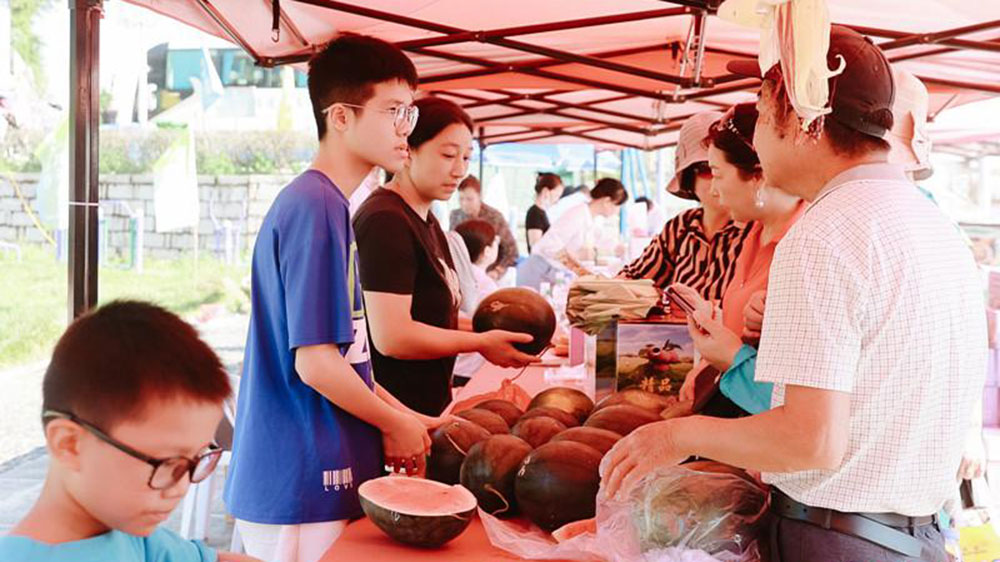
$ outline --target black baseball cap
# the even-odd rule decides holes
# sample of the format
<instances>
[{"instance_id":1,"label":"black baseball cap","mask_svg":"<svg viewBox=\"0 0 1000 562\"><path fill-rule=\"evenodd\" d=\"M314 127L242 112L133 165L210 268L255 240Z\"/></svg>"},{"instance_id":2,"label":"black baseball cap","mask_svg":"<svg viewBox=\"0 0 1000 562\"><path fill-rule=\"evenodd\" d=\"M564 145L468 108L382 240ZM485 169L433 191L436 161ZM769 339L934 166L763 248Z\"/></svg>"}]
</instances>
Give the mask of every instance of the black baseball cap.
<instances>
[{"instance_id":1,"label":"black baseball cap","mask_svg":"<svg viewBox=\"0 0 1000 562\"><path fill-rule=\"evenodd\" d=\"M892 107L895 95L895 86L889 61L881 50L869 38L841 25L832 25L827 60L828 68L834 69L839 67L843 58L845 67L842 73L829 79L831 112L829 116L850 129L878 138L884 138L892 125ZM758 61L743 59L729 62L726 68L732 73L743 76L762 78Z\"/></svg>"}]
</instances>

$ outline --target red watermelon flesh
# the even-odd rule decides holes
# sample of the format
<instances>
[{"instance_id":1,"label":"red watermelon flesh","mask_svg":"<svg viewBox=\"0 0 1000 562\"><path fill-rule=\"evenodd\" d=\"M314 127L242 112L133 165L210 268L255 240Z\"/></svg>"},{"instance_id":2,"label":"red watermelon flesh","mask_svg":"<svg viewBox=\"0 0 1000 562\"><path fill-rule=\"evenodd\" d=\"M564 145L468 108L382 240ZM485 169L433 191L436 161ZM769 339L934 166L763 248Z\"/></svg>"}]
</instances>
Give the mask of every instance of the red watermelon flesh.
<instances>
[{"instance_id":1,"label":"red watermelon flesh","mask_svg":"<svg viewBox=\"0 0 1000 562\"><path fill-rule=\"evenodd\" d=\"M462 486L450 486L428 480L395 476L388 476L367 481L358 488L360 503L366 515L377 527L394 539L409 545L429 548L441 546L459 535L467 528L475 514L476 498Z\"/></svg>"}]
</instances>

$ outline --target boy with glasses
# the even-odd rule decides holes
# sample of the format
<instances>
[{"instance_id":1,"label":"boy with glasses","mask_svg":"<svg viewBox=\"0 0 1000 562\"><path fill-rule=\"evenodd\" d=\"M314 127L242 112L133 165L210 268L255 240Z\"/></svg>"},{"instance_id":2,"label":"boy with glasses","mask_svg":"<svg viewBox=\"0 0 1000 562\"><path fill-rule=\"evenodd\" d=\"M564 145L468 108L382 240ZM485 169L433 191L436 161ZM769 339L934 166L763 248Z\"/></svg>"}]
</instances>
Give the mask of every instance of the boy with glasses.
<instances>
[{"instance_id":1,"label":"boy with glasses","mask_svg":"<svg viewBox=\"0 0 1000 562\"><path fill-rule=\"evenodd\" d=\"M56 346L44 378L42 420L51 463L40 498L8 536L0 537L0 561L93 562L111 560L119 562L164 560L198 562L255 560L247 556L216 552L200 542L184 540L169 530L158 528L185 495L189 485L206 479L214 470L222 452L212 440L222 416L222 402L232 393L226 372L214 352L199 339L194 329L175 315L153 305L137 302L113 302L79 319L69 327Z\"/></svg>"},{"instance_id":2,"label":"boy with glasses","mask_svg":"<svg viewBox=\"0 0 1000 562\"><path fill-rule=\"evenodd\" d=\"M234 433L233 456L224 495L228 510L235 516L247 553L271 561L312 562L320 558L350 521L362 515L356 489L365 481L381 475L386 464L394 471L412 475L421 473L430 442L427 430L439 420L415 414L374 382L369 356L366 317L357 267L357 247L351 226L349 199L375 165L396 173L409 155L407 138L419 117L412 101L418 78L412 62L395 46L367 36L341 35L310 60L308 84L320 144L311 168L297 177L278 194L259 229L252 260L251 289L252 309Z\"/></svg>"}]
</instances>

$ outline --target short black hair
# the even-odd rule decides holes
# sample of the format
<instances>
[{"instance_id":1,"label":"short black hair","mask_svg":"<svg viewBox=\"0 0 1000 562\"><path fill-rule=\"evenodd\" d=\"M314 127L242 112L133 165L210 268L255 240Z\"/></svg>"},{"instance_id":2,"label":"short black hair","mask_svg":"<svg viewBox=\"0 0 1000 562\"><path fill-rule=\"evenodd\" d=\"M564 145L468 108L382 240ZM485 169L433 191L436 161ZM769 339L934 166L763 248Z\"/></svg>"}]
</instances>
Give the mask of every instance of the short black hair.
<instances>
[{"instance_id":1,"label":"short black hair","mask_svg":"<svg viewBox=\"0 0 1000 562\"><path fill-rule=\"evenodd\" d=\"M635 203L641 203L645 205L647 209L647 211L651 210L654 206L654 202L646 196L640 196L635 199Z\"/></svg>"},{"instance_id":2,"label":"short black hair","mask_svg":"<svg viewBox=\"0 0 1000 562\"><path fill-rule=\"evenodd\" d=\"M475 219L466 221L455 227L455 231L461 236L469 252L470 260L474 263L481 258L486 248L493 243L497 236L496 230L489 222Z\"/></svg>"},{"instance_id":3,"label":"short black hair","mask_svg":"<svg viewBox=\"0 0 1000 562\"><path fill-rule=\"evenodd\" d=\"M373 96L376 84L397 81L405 82L414 91L418 85L417 71L411 60L396 46L376 38L346 33L327 43L309 62L308 88L319 139L323 139L326 133L325 109L336 102L363 105Z\"/></svg>"},{"instance_id":4,"label":"short black hair","mask_svg":"<svg viewBox=\"0 0 1000 562\"><path fill-rule=\"evenodd\" d=\"M603 198L610 198L617 205L621 205L628 200L628 195L623 185L619 180L612 178L603 178L597 182L594 188L590 190L590 196L592 200Z\"/></svg>"},{"instance_id":5,"label":"short black hair","mask_svg":"<svg viewBox=\"0 0 1000 562\"><path fill-rule=\"evenodd\" d=\"M540 194L546 190L553 190L563 185L562 178L557 174L550 172L543 172L538 174L536 179L535 190L536 194Z\"/></svg>"},{"instance_id":6,"label":"short black hair","mask_svg":"<svg viewBox=\"0 0 1000 562\"><path fill-rule=\"evenodd\" d=\"M467 112L455 103L445 99L432 96L428 96L417 100L415 104L419 111L419 118L415 127L407 139L410 148L415 149L434 138L450 125L461 124L467 127L470 132L474 132L474 122Z\"/></svg>"},{"instance_id":7,"label":"short black hair","mask_svg":"<svg viewBox=\"0 0 1000 562\"><path fill-rule=\"evenodd\" d=\"M137 301L115 301L82 316L72 323L58 341L43 380L43 409L71 413L107 432L122 421L141 416L152 400L180 398L221 404L232 392L227 373L214 351L200 339L195 329L174 314L156 305Z\"/></svg>"}]
</instances>

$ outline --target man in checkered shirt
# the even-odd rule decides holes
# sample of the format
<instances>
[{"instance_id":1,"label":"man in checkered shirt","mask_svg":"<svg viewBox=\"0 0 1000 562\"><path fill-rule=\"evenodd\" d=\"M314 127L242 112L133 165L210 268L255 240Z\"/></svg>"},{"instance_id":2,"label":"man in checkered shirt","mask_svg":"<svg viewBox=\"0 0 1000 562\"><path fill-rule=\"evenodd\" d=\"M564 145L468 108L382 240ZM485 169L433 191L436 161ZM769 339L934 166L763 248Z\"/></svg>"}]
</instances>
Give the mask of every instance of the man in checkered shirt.
<instances>
[{"instance_id":1,"label":"man in checkered shirt","mask_svg":"<svg viewBox=\"0 0 1000 562\"><path fill-rule=\"evenodd\" d=\"M618 494L657 466L678 463L693 455L763 472L763 479L772 485L772 523L762 542L772 561L791 562L948 560L936 514L953 494L971 410L980 398L986 370L986 335L983 294L973 257L950 222L905 176L902 168L887 164L888 145L883 139L892 124L893 80L887 59L871 41L843 27L833 26L827 63L831 69L845 63L844 72L830 79L831 109L819 132L804 132L788 100L780 64L765 73L754 140L768 183L811 202L809 209L778 246L771 270L767 305L755 380L775 383L772 411L734 421L697 416L646 425L619 442L602 463L603 491ZM729 65L733 72L760 76L754 60ZM711 315L698 310L693 321L711 325Z\"/></svg>"}]
</instances>

